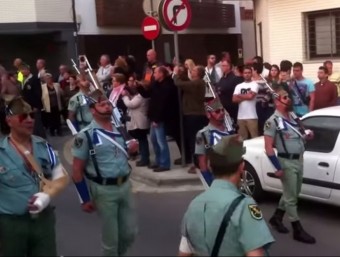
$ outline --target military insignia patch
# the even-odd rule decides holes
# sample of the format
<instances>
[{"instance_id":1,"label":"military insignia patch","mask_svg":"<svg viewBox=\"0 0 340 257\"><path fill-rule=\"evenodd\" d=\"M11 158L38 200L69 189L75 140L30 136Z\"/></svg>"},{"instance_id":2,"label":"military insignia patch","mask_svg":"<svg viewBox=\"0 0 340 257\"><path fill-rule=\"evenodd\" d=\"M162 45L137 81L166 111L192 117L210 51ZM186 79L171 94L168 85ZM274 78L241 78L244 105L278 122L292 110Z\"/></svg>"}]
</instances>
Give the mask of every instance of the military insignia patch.
<instances>
[{"instance_id":1,"label":"military insignia patch","mask_svg":"<svg viewBox=\"0 0 340 257\"><path fill-rule=\"evenodd\" d=\"M76 148L80 148L81 147L83 143L83 139L78 137L76 137L74 141L74 145Z\"/></svg>"},{"instance_id":2,"label":"military insignia patch","mask_svg":"<svg viewBox=\"0 0 340 257\"><path fill-rule=\"evenodd\" d=\"M263 217L262 212L259 207L255 204L249 204L248 206L249 212L250 210L251 217L257 220L261 220Z\"/></svg>"},{"instance_id":3,"label":"military insignia patch","mask_svg":"<svg viewBox=\"0 0 340 257\"><path fill-rule=\"evenodd\" d=\"M271 122L267 121L265 124L265 129L270 129L271 127Z\"/></svg>"},{"instance_id":4,"label":"military insignia patch","mask_svg":"<svg viewBox=\"0 0 340 257\"><path fill-rule=\"evenodd\" d=\"M197 145L201 145L203 143L203 139L201 137L197 137L196 139L196 143Z\"/></svg>"}]
</instances>

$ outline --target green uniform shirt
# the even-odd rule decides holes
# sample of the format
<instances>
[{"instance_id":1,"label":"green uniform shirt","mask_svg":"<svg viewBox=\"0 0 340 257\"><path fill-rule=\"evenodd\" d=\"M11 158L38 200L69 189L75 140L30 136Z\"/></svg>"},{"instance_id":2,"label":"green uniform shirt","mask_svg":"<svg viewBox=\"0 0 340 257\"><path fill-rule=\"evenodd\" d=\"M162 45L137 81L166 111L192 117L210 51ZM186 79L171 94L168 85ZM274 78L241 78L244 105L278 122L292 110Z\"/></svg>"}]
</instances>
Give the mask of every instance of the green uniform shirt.
<instances>
[{"instance_id":1,"label":"green uniform shirt","mask_svg":"<svg viewBox=\"0 0 340 257\"><path fill-rule=\"evenodd\" d=\"M218 143L222 136L231 135L225 127L225 131L221 131L209 123L208 125L199 131L198 132L196 136L195 153L195 154L200 155L205 155L207 150L205 146L205 140L211 146L216 144L217 143ZM203 137L204 134L205 139Z\"/></svg>"},{"instance_id":2,"label":"green uniform shirt","mask_svg":"<svg viewBox=\"0 0 340 257\"><path fill-rule=\"evenodd\" d=\"M224 180L215 179L210 188L194 199L189 206L183 220L182 235L188 239L195 253L200 256L210 256L212 251L219 228L223 218L233 200L237 198L242 193L232 184ZM246 253L261 247L267 249L274 240L254 200L247 195L241 202L235 210L232 216L228 226L219 252L219 256L245 256Z\"/></svg>"},{"instance_id":3,"label":"green uniform shirt","mask_svg":"<svg viewBox=\"0 0 340 257\"><path fill-rule=\"evenodd\" d=\"M84 128L85 127L91 122L93 118L91 113L90 110L88 102L85 97L85 94L80 91L72 97L70 98L68 106L68 110L74 112L76 115L76 119L78 122L80 126L80 128Z\"/></svg>"},{"instance_id":4,"label":"green uniform shirt","mask_svg":"<svg viewBox=\"0 0 340 257\"><path fill-rule=\"evenodd\" d=\"M72 149L72 155L82 160L86 160L86 170L88 174L95 177L96 173L91 156L89 154L89 147L87 138L84 131L88 131L90 136L92 139L92 143L96 152L95 157L97 160L101 176L104 178L112 178L121 177L127 175L130 171L130 167L126 156L121 149L120 149L106 138L105 135L116 141L122 147L126 149L125 141L121 135L118 131L112 132L107 131L103 129L93 120L86 128L81 131L76 135Z\"/></svg>"},{"instance_id":5,"label":"green uniform shirt","mask_svg":"<svg viewBox=\"0 0 340 257\"><path fill-rule=\"evenodd\" d=\"M35 171L30 171L26 166L25 161L9 141L9 137L5 137L0 142L0 214L22 215L28 212L28 201L33 195L39 192L39 180ZM50 145L43 139L36 136L32 136L33 155L38 164L40 164L46 178L51 178L53 168L59 164L59 160Z\"/></svg>"},{"instance_id":6,"label":"green uniform shirt","mask_svg":"<svg viewBox=\"0 0 340 257\"><path fill-rule=\"evenodd\" d=\"M299 132L299 127L297 123L292 119L288 121L284 118L280 112L276 110L272 116L266 121L264 128L264 135L269 136L274 138L274 143L278 153L286 153L277 127L280 126L287 150L288 154L301 154L305 151L304 142L302 136ZM277 126L275 122L275 118L279 125Z\"/></svg>"}]
</instances>

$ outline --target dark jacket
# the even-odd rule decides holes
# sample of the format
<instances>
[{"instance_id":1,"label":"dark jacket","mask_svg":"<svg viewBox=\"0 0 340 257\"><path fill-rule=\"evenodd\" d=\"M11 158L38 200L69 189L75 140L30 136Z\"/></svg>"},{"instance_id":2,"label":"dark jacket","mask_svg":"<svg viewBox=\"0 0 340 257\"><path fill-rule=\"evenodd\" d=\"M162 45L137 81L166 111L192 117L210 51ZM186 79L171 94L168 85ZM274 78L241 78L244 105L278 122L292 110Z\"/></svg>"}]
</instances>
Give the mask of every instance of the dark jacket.
<instances>
[{"instance_id":1,"label":"dark jacket","mask_svg":"<svg viewBox=\"0 0 340 257\"><path fill-rule=\"evenodd\" d=\"M161 122L168 122L172 117L174 110L171 110L171 106L173 106L173 103L171 101L173 94L174 88L173 81L171 77L167 77L161 82L153 81L150 87L150 89L146 89L142 86L138 86L137 91L145 98L150 98L149 102L148 117L150 121L158 123Z\"/></svg>"},{"instance_id":2,"label":"dark jacket","mask_svg":"<svg viewBox=\"0 0 340 257\"><path fill-rule=\"evenodd\" d=\"M32 108L36 108L40 111L43 107L42 102L42 90L40 81L37 77L36 75L31 74L29 79L25 81L22 91L22 95L25 101L29 104L30 104Z\"/></svg>"},{"instance_id":3,"label":"dark jacket","mask_svg":"<svg viewBox=\"0 0 340 257\"><path fill-rule=\"evenodd\" d=\"M236 86L244 81L242 77L235 76L233 72L229 72L228 74L224 75L223 76L220 80L216 87L221 102L223 106L227 111L232 118L236 121L237 119L238 108L238 104L232 102L232 99Z\"/></svg>"}]
</instances>

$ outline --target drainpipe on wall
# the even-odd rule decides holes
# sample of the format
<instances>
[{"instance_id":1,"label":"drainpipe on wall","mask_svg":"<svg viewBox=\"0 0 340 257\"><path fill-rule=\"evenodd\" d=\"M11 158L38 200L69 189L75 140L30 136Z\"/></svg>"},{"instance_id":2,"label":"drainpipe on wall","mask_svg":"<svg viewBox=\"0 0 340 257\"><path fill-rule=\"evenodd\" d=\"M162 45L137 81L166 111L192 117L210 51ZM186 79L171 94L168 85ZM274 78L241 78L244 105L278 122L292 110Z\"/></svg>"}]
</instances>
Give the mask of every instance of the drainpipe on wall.
<instances>
[{"instance_id":1,"label":"drainpipe on wall","mask_svg":"<svg viewBox=\"0 0 340 257\"><path fill-rule=\"evenodd\" d=\"M253 18L255 38L255 48L256 56L258 56L258 51L257 36L257 32L256 17L256 12L255 1L257 0L253 0Z\"/></svg>"}]
</instances>

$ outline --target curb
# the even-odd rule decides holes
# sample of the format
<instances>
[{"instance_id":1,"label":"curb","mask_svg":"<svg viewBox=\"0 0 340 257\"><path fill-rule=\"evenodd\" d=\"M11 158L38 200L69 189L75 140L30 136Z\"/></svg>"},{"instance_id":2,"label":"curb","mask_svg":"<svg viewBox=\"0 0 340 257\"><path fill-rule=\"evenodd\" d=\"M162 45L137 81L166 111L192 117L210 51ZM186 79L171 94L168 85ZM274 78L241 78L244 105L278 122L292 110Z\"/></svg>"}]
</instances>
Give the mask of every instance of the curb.
<instances>
[{"instance_id":1,"label":"curb","mask_svg":"<svg viewBox=\"0 0 340 257\"><path fill-rule=\"evenodd\" d=\"M129 162L132 164L132 168L131 179L137 182L143 183L147 185L155 187L168 186L172 187L191 186L203 186L200 180L196 174L188 174L186 168L175 168L168 171L157 173L145 167L135 167L134 163Z\"/></svg>"}]
</instances>

